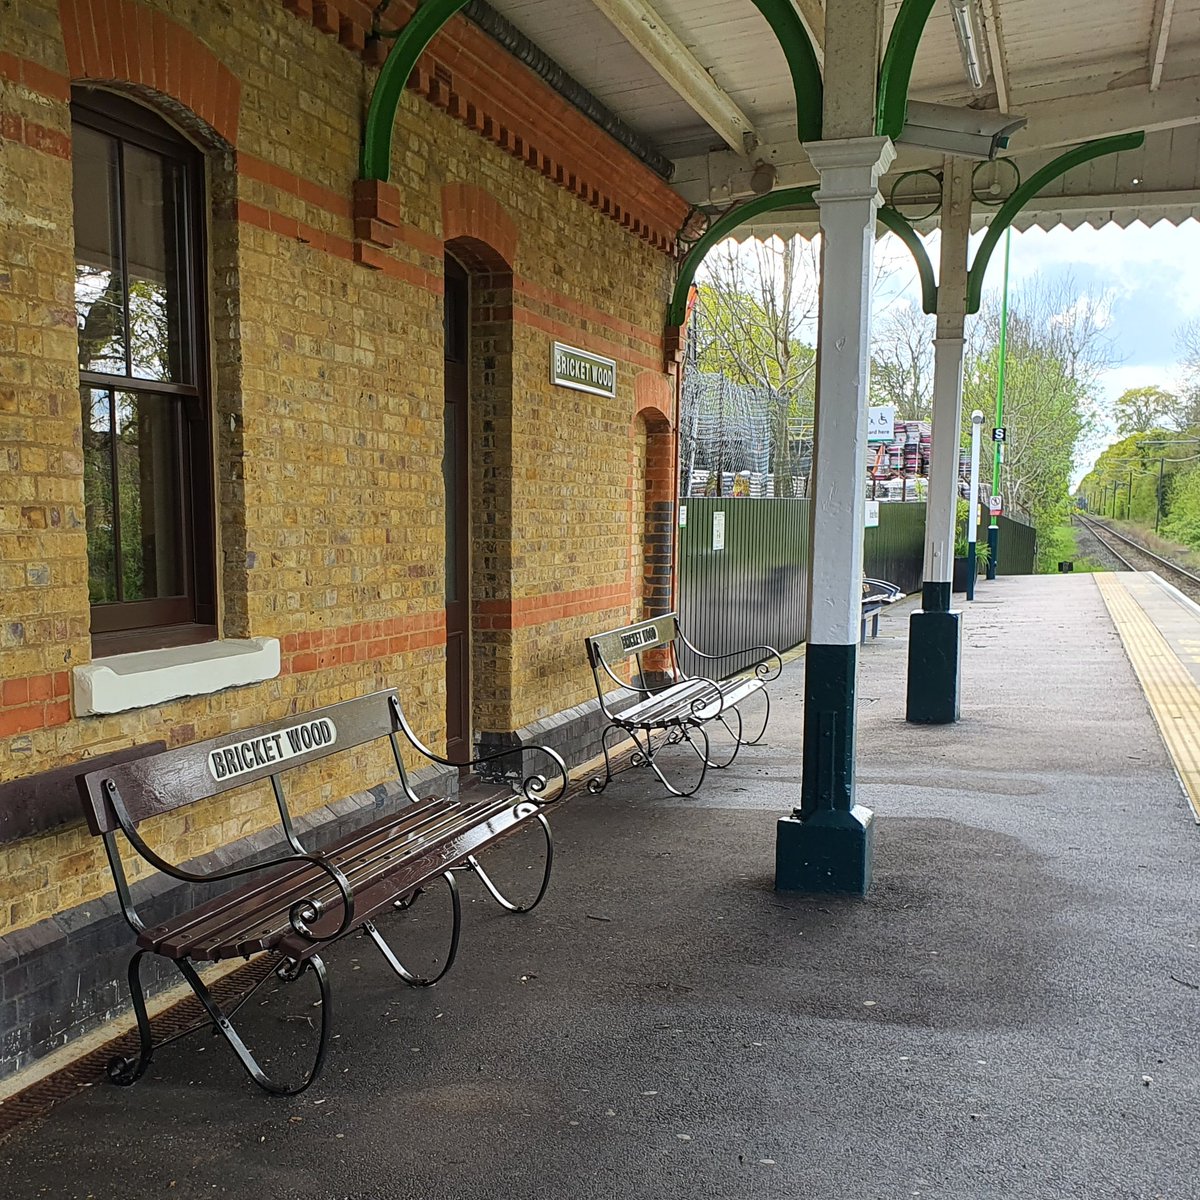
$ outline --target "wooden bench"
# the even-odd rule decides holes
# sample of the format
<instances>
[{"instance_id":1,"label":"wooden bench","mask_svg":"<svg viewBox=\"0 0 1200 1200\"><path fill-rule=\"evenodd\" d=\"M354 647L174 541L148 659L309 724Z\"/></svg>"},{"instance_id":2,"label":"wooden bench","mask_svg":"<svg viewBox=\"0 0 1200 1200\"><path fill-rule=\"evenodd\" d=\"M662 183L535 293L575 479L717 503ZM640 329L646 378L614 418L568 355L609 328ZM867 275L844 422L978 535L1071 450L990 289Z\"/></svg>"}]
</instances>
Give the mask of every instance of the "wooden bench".
<instances>
[{"instance_id":1,"label":"wooden bench","mask_svg":"<svg viewBox=\"0 0 1200 1200\"><path fill-rule=\"evenodd\" d=\"M103 839L122 911L137 939L127 974L141 1042L137 1059L114 1058L107 1071L112 1082L129 1086L145 1073L154 1052L140 970L144 955L156 954L172 961L193 989L209 1018L201 1024L222 1034L249 1075L269 1093L291 1095L306 1089L320 1073L326 1052L332 1012L329 980L319 951L356 930L365 931L394 972L408 985L429 986L442 977L453 963L459 943L461 908L454 872L475 871L489 893L508 911L529 912L543 899L549 882L554 853L549 826L540 809L564 791L568 776L561 758L547 747L529 747L547 756L558 787L539 774L525 778L509 792L492 790L473 796L420 799L411 787L402 754L402 739L432 763L453 766L422 744L408 724L395 691L386 690L226 736L87 772L78 781L90 830ZM311 971L321 992L320 1035L312 1068L299 1084L277 1082L266 1075L231 1023L234 1010L222 1011L202 981L194 964L253 956L263 951L278 958L273 975L288 983ZM261 781L268 781L289 852L271 860L201 875L166 862L143 838L139 828L143 821ZM285 796L285 780L295 768L371 744L406 803L398 812L374 821L319 849L310 848L299 836ZM374 923L377 915L410 907L426 886L440 879L448 885L454 910L448 954L438 975L425 979L406 969ZM248 880L160 923L149 925L138 915L123 862L118 834L153 868L187 883ZM539 823L547 841L544 871L537 895L524 905L507 899L482 868L476 856L509 832L530 821ZM505 758L507 751L472 762L475 767Z\"/></svg>"},{"instance_id":2,"label":"wooden bench","mask_svg":"<svg viewBox=\"0 0 1200 1200\"><path fill-rule=\"evenodd\" d=\"M598 795L613 778L609 734L634 739L633 766L648 766L671 793L690 797L702 786L708 767L729 767L742 745L757 744L765 732L770 713L770 698L765 686L783 670L780 653L765 645L720 655L703 654L686 639L674 612L584 639L601 709L608 722L601 736L606 775L589 780L588 791ZM667 778L657 762L656 734L665 736L665 745L688 744L698 759L698 779L677 789ZM679 650L681 646L702 663L714 663L753 657L753 661L726 678L690 674L681 666ZM756 736L745 739L740 704L759 694L766 710ZM726 759L714 761L707 726L718 721L730 735L733 747ZM668 665L655 676L646 669L642 656L652 651L664 651ZM632 682L625 682L614 669L626 662L633 672Z\"/></svg>"},{"instance_id":3,"label":"wooden bench","mask_svg":"<svg viewBox=\"0 0 1200 1200\"><path fill-rule=\"evenodd\" d=\"M867 627L870 620L872 638L878 637L879 615L883 608L904 598L904 593L899 587L887 581L864 577L862 588L862 598L860 644L865 645L867 641Z\"/></svg>"}]
</instances>

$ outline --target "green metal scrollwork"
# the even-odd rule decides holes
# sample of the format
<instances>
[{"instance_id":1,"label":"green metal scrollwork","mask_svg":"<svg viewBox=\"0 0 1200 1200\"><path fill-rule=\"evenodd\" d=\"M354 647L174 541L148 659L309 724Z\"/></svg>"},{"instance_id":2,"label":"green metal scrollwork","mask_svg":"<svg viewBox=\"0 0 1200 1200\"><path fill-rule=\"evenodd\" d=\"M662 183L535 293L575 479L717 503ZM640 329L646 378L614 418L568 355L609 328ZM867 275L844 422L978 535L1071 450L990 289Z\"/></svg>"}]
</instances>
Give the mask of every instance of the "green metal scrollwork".
<instances>
[{"instance_id":1,"label":"green metal scrollwork","mask_svg":"<svg viewBox=\"0 0 1200 1200\"><path fill-rule=\"evenodd\" d=\"M688 293L703 259L714 246L732 234L734 230L756 217L771 212L791 208L815 208L815 187L786 188L751 200L719 218L696 243L683 260L668 312L668 326L681 326L686 316Z\"/></svg>"},{"instance_id":2,"label":"green metal scrollwork","mask_svg":"<svg viewBox=\"0 0 1200 1200\"><path fill-rule=\"evenodd\" d=\"M1012 223L1025 205L1046 186L1079 165L1105 155L1138 148L1144 143L1145 133L1139 132L1105 138L1082 144L1066 152L1045 165L1017 188L1000 209L990 226L977 252L969 274L967 304L967 312L973 314L979 312L984 279L990 258L1002 234Z\"/></svg>"},{"instance_id":3,"label":"green metal scrollwork","mask_svg":"<svg viewBox=\"0 0 1200 1200\"><path fill-rule=\"evenodd\" d=\"M394 42L375 85L365 124L360 175L366 179L388 180L390 176L391 147L395 117L403 91L419 58L437 33L470 0L425 0ZM804 25L789 0L753 0L779 40L788 62L796 97L799 140L821 140L823 85L817 57Z\"/></svg>"},{"instance_id":4,"label":"green metal scrollwork","mask_svg":"<svg viewBox=\"0 0 1200 1200\"><path fill-rule=\"evenodd\" d=\"M893 207L884 205L880 208L877 215L879 221L890 231L896 234L905 244L915 260L921 287L923 311L928 314L937 314L938 288L935 280L933 266L925 246L911 224L903 214Z\"/></svg>"},{"instance_id":5,"label":"green metal scrollwork","mask_svg":"<svg viewBox=\"0 0 1200 1200\"><path fill-rule=\"evenodd\" d=\"M823 109L823 83L819 64L810 37L791 0L752 0L771 27L785 54L793 82L797 108L797 129L799 141L819 141L822 135Z\"/></svg>"},{"instance_id":6,"label":"green metal scrollwork","mask_svg":"<svg viewBox=\"0 0 1200 1200\"><path fill-rule=\"evenodd\" d=\"M935 4L935 0L904 0L893 26L880 68L877 101L876 134L896 139L905 125L910 81L915 59L925 27Z\"/></svg>"},{"instance_id":7,"label":"green metal scrollwork","mask_svg":"<svg viewBox=\"0 0 1200 1200\"><path fill-rule=\"evenodd\" d=\"M373 92L365 124L361 164L361 178L386 181L390 178L391 148L395 118L404 89L421 55L438 32L470 0L425 0L396 39L382 67Z\"/></svg>"}]
</instances>

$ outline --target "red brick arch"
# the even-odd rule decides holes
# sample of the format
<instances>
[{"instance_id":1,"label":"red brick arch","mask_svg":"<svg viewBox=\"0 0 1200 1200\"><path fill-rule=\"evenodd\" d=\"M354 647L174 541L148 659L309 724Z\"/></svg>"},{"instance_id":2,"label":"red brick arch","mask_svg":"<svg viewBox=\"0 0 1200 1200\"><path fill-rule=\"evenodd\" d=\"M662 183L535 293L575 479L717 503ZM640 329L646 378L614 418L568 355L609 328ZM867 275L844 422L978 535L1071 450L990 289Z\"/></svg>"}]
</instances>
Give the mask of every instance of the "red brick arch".
<instances>
[{"instance_id":1,"label":"red brick arch","mask_svg":"<svg viewBox=\"0 0 1200 1200\"><path fill-rule=\"evenodd\" d=\"M668 427L673 428L675 424L675 393L672 379L667 375L653 371L642 371L634 380L635 407L635 418L640 415L646 419L648 427L653 430L659 423L660 419L665 420Z\"/></svg>"},{"instance_id":2,"label":"red brick arch","mask_svg":"<svg viewBox=\"0 0 1200 1200\"><path fill-rule=\"evenodd\" d=\"M177 101L201 119L232 146L236 146L240 104L240 81L201 40L173 20L132 0L59 0L59 12L71 81L119 82L143 86Z\"/></svg>"},{"instance_id":3,"label":"red brick arch","mask_svg":"<svg viewBox=\"0 0 1200 1200\"><path fill-rule=\"evenodd\" d=\"M516 224L497 200L483 189L467 184L447 184L442 190L443 242L454 243L456 255L469 270L492 272L515 269L519 236Z\"/></svg>"},{"instance_id":4,"label":"red brick arch","mask_svg":"<svg viewBox=\"0 0 1200 1200\"><path fill-rule=\"evenodd\" d=\"M670 377L654 371L643 371L634 380L635 406L632 435L638 438L644 425L646 442L644 527L634 535L641 537L644 549L643 574L640 585L643 618L670 611L673 599L674 535L675 528L674 507L676 482L675 391ZM668 664L665 658L646 662L651 669L664 669Z\"/></svg>"}]
</instances>

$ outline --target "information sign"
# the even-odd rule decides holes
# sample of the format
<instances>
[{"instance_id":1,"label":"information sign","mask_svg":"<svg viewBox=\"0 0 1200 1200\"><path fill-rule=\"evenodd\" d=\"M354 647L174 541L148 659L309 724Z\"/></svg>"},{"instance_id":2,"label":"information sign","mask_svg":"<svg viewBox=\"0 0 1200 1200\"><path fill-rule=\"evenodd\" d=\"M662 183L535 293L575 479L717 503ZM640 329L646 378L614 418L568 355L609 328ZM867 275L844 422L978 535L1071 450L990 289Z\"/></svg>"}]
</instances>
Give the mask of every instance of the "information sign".
<instances>
[{"instance_id":1,"label":"information sign","mask_svg":"<svg viewBox=\"0 0 1200 1200\"><path fill-rule=\"evenodd\" d=\"M892 405L869 408L868 419L868 441L884 441L889 442L893 440L895 431L896 406Z\"/></svg>"},{"instance_id":2,"label":"information sign","mask_svg":"<svg viewBox=\"0 0 1200 1200\"><path fill-rule=\"evenodd\" d=\"M723 551L725 547L725 511L718 511L713 513L712 534L712 551Z\"/></svg>"}]
</instances>

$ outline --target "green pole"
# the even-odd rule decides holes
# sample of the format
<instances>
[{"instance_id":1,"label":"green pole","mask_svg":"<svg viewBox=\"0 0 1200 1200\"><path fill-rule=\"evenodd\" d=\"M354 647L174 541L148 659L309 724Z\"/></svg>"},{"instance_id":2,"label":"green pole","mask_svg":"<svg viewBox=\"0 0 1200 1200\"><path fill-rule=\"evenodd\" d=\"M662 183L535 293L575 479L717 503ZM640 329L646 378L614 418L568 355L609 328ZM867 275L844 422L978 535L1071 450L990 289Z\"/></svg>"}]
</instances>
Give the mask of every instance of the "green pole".
<instances>
[{"instance_id":1,"label":"green pole","mask_svg":"<svg viewBox=\"0 0 1200 1200\"><path fill-rule=\"evenodd\" d=\"M1006 231L998 373L996 404L995 427L1002 428L1005 385L1011 233L1011 225ZM988 532L989 554L987 578L995 580L996 576L999 548L999 534L998 515L992 514ZM1002 443L995 440L993 459L993 496L1000 496Z\"/></svg>"}]
</instances>

